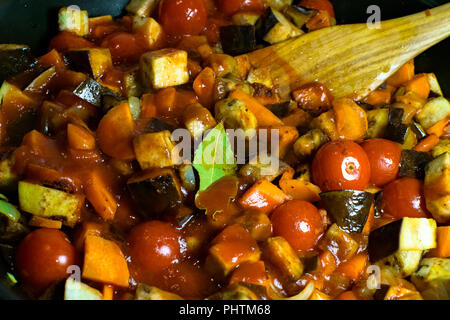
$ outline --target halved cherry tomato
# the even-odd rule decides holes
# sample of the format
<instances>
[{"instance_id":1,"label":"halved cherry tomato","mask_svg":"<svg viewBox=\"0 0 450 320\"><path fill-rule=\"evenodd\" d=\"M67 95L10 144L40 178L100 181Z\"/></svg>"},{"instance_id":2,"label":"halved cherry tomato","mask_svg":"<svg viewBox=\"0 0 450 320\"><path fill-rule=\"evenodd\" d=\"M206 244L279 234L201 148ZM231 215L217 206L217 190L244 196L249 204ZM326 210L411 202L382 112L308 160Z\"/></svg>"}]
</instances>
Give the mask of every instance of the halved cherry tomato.
<instances>
[{"instance_id":1,"label":"halved cherry tomato","mask_svg":"<svg viewBox=\"0 0 450 320\"><path fill-rule=\"evenodd\" d=\"M420 180L412 178L402 178L397 180L396 180L385 186L382 197L381 208L383 214L387 214L399 219L404 217L419 218L425 218L429 216L428 212L426 208L425 199L423 191L423 182Z\"/></svg>"},{"instance_id":2,"label":"halved cherry tomato","mask_svg":"<svg viewBox=\"0 0 450 320\"><path fill-rule=\"evenodd\" d=\"M278 207L272 214L271 219L273 226L273 232L275 236L281 236L287 240L292 247L292 248L300 253L306 253L313 250L324 231L324 225L322 217L316 207L309 202L296 200L291 200Z\"/></svg>"},{"instance_id":3,"label":"halved cherry tomato","mask_svg":"<svg viewBox=\"0 0 450 320\"><path fill-rule=\"evenodd\" d=\"M164 30L168 34L173 36L196 35L200 33L206 25L207 15L207 10L203 0L163 0L160 6L159 18Z\"/></svg>"},{"instance_id":4,"label":"halved cherry tomato","mask_svg":"<svg viewBox=\"0 0 450 320\"><path fill-rule=\"evenodd\" d=\"M364 190L367 186L369 182L371 174L369 160L364 150L359 145L352 141L346 140L339 140L330 142L321 147L314 158L312 165L313 182L320 187L322 191L343 190L349 189L356 190Z\"/></svg>"},{"instance_id":5,"label":"halved cherry tomato","mask_svg":"<svg viewBox=\"0 0 450 320\"><path fill-rule=\"evenodd\" d=\"M332 3L328 0L302 0L297 4L299 5L310 9L314 9L324 11L328 11L328 12L331 17L335 17L334 7L333 7Z\"/></svg>"},{"instance_id":6,"label":"halved cherry tomato","mask_svg":"<svg viewBox=\"0 0 450 320\"><path fill-rule=\"evenodd\" d=\"M361 146L367 154L370 163L371 173L371 177L370 182L379 187L383 186L397 178L402 151L399 145L389 140L383 139L370 139L363 142Z\"/></svg>"},{"instance_id":7,"label":"halved cherry tomato","mask_svg":"<svg viewBox=\"0 0 450 320\"><path fill-rule=\"evenodd\" d=\"M44 290L57 281L68 277L67 268L71 265L75 265L75 249L69 241L64 233L55 229L44 229L38 229L27 235L22 241L17 249L16 258L16 268L20 279L33 290L40 292Z\"/></svg>"},{"instance_id":8,"label":"halved cherry tomato","mask_svg":"<svg viewBox=\"0 0 450 320\"><path fill-rule=\"evenodd\" d=\"M232 15L240 11L264 11L264 2L261 0L217 0L217 5L220 11L226 15Z\"/></svg>"},{"instance_id":9,"label":"halved cherry tomato","mask_svg":"<svg viewBox=\"0 0 450 320\"><path fill-rule=\"evenodd\" d=\"M139 42L139 38L131 33L123 32L117 32L111 34L105 38L101 44L101 46L105 48L109 48L112 58L115 63L124 62L134 62L138 60L141 54L145 52L145 46Z\"/></svg>"},{"instance_id":10,"label":"halved cherry tomato","mask_svg":"<svg viewBox=\"0 0 450 320\"><path fill-rule=\"evenodd\" d=\"M129 253L133 264L137 270L137 280L141 281L150 277L156 276L175 263L179 262L181 255L178 231L170 224L156 220L143 223L133 228L128 239L129 243Z\"/></svg>"}]
</instances>

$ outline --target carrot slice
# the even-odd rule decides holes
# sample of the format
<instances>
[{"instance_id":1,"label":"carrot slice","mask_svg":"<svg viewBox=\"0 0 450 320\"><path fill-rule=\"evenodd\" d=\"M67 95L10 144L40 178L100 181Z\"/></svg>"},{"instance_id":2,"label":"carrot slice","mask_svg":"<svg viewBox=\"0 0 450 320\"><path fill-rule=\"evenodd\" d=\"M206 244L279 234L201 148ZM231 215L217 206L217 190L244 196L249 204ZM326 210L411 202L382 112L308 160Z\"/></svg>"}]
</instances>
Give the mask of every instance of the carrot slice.
<instances>
[{"instance_id":1,"label":"carrot slice","mask_svg":"<svg viewBox=\"0 0 450 320\"><path fill-rule=\"evenodd\" d=\"M258 102L255 98L249 95L240 89L236 89L230 93L229 98L236 99L245 102L247 107L255 116L257 118L259 127L283 126L283 122L268 109L263 105Z\"/></svg>"},{"instance_id":2,"label":"carrot slice","mask_svg":"<svg viewBox=\"0 0 450 320\"><path fill-rule=\"evenodd\" d=\"M404 65L395 73L390 77L387 80L387 84L392 86L397 87L405 83L410 80L414 77L414 70L415 68L414 64L414 60L410 60L409 62Z\"/></svg>"},{"instance_id":3,"label":"carrot slice","mask_svg":"<svg viewBox=\"0 0 450 320\"><path fill-rule=\"evenodd\" d=\"M83 278L103 283L115 285L121 287L128 287L129 283L129 272L127 262L119 246L114 242L95 235L87 235L85 242L85 252L82 276Z\"/></svg>"},{"instance_id":4,"label":"carrot slice","mask_svg":"<svg viewBox=\"0 0 450 320\"><path fill-rule=\"evenodd\" d=\"M114 287L112 285L108 285L106 283L103 287L103 295L102 300L113 300L114 291Z\"/></svg>"},{"instance_id":5,"label":"carrot slice","mask_svg":"<svg viewBox=\"0 0 450 320\"><path fill-rule=\"evenodd\" d=\"M419 143L412 149L416 151L427 152L433 149L439 142L439 137L434 134L431 134L419 142Z\"/></svg>"},{"instance_id":6,"label":"carrot slice","mask_svg":"<svg viewBox=\"0 0 450 320\"><path fill-rule=\"evenodd\" d=\"M110 220L114 219L115 214L117 210L117 203L112 193L108 190L107 185L103 179L99 172L94 170L89 173L88 179L87 183L85 187L85 192L87 200L91 203L95 210L102 218L106 220Z\"/></svg>"},{"instance_id":7,"label":"carrot slice","mask_svg":"<svg viewBox=\"0 0 450 320\"><path fill-rule=\"evenodd\" d=\"M333 109L335 113L336 125L337 130L338 134L341 139L347 139L356 141L361 140L365 137L368 129L368 123L367 116L365 110L360 107L352 100L347 98L344 98L333 101Z\"/></svg>"},{"instance_id":8,"label":"carrot slice","mask_svg":"<svg viewBox=\"0 0 450 320\"><path fill-rule=\"evenodd\" d=\"M69 123L67 127L67 136L68 142L70 147L77 150L93 150L95 147L95 139L93 135L86 129L76 125Z\"/></svg>"},{"instance_id":9,"label":"carrot slice","mask_svg":"<svg viewBox=\"0 0 450 320\"><path fill-rule=\"evenodd\" d=\"M367 254L363 253L357 255L348 261L341 264L340 264L336 270L336 272L352 280L353 282L357 282L365 271L368 260L368 258Z\"/></svg>"},{"instance_id":10,"label":"carrot slice","mask_svg":"<svg viewBox=\"0 0 450 320\"><path fill-rule=\"evenodd\" d=\"M412 79L408 81L405 85L406 92L413 92L417 94L420 98L427 99L430 93L430 88L428 75L424 74L420 74L418 75L417 75Z\"/></svg>"},{"instance_id":11,"label":"carrot slice","mask_svg":"<svg viewBox=\"0 0 450 320\"><path fill-rule=\"evenodd\" d=\"M443 226L437 228L437 247L429 251L427 255L427 257L447 258L450 257L450 226Z\"/></svg>"},{"instance_id":12,"label":"carrot slice","mask_svg":"<svg viewBox=\"0 0 450 320\"><path fill-rule=\"evenodd\" d=\"M241 206L247 209L253 209L261 212L268 213L283 203L288 200L288 196L281 190L273 184L267 180L263 179L254 184L239 200Z\"/></svg>"},{"instance_id":13,"label":"carrot slice","mask_svg":"<svg viewBox=\"0 0 450 320\"><path fill-rule=\"evenodd\" d=\"M355 295L353 291L345 291L335 298L335 300L359 300L357 296Z\"/></svg>"},{"instance_id":14,"label":"carrot slice","mask_svg":"<svg viewBox=\"0 0 450 320\"><path fill-rule=\"evenodd\" d=\"M143 119L149 119L153 118L157 116L157 108L155 100L155 95L153 94L144 94L141 99L142 103L142 109L140 114L140 118Z\"/></svg>"},{"instance_id":15,"label":"carrot slice","mask_svg":"<svg viewBox=\"0 0 450 320\"><path fill-rule=\"evenodd\" d=\"M211 68L207 67L207 68L203 69L196 78L193 83L193 88L199 99L200 104L209 109L212 105L214 100L214 94L215 76L214 72Z\"/></svg>"},{"instance_id":16,"label":"carrot slice","mask_svg":"<svg viewBox=\"0 0 450 320\"><path fill-rule=\"evenodd\" d=\"M365 102L373 106L384 105L389 104L391 101L392 95L389 89L380 89L372 92L369 95L365 100Z\"/></svg>"},{"instance_id":17,"label":"carrot slice","mask_svg":"<svg viewBox=\"0 0 450 320\"><path fill-rule=\"evenodd\" d=\"M441 120L436 123L426 131L430 135L434 134L435 135L439 137L440 137L445 134L445 129L450 122L450 117L448 117L446 118Z\"/></svg>"},{"instance_id":18,"label":"carrot slice","mask_svg":"<svg viewBox=\"0 0 450 320\"><path fill-rule=\"evenodd\" d=\"M308 182L295 179L281 179L279 183L281 190L287 195L296 200L301 200L309 202L315 202L321 200L319 195L320 191L319 187L316 186Z\"/></svg>"},{"instance_id":19,"label":"carrot slice","mask_svg":"<svg viewBox=\"0 0 450 320\"><path fill-rule=\"evenodd\" d=\"M32 217L28 223L29 226L36 227L54 229L61 229L62 225L62 222L60 221L50 219L37 216L32 216Z\"/></svg>"}]
</instances>

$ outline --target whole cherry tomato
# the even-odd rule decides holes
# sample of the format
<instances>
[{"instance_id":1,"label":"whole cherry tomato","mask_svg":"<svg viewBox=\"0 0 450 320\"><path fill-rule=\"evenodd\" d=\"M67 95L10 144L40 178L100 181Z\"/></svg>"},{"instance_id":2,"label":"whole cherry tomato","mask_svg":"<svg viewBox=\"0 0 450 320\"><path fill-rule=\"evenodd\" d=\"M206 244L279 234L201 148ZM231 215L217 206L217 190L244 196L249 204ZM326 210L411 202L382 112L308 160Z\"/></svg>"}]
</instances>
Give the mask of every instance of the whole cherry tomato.
<instances>
[{"instance_id":1,"label":"whole cherry tomato","mask_svg":"<svg viewBox=\"0 0 450 320\"><path fill-rule=\"evenodd\" d=\"M327 11L328 13L331 17L335 17L335 14L334 9L332 3L328 0L301 0L298 4L298 5L311 9L319 10L323 11Z\"/></svg>"},{"instance_id":2,"label":"whole cherry tomato","mask_svg":"<svg viewBox=\"0 0 450 320\"><path fill-rule=\"evenodd\" d=\"M220 11L226 15L232 15L240 11L255 11L259 12L264 10L264 2L261 0L218 0L217 5Z\"/></svg>"},{"instance_id":3,"label":"whole cherry tomato","mask_svg":"<svg viewBox=\"0 0 450 320\"><path fill-rule=\"evenodd\" d=\"M170 35L175 36L192 35L196 35L200 33L206 25L207 17L207 10L203 0L163 0L160 6L159 18L165 32Z\"/></svg>"},{"instance_id":4,"label":"whole cherry tomato","mask_svg":"<svg viewBox=\"0 0 450 320\"><path fill-rule=\"evenodd\" d=\"M286 239L292 247L292 248L300 253L306 253L313 250L324 231L324 225L322 217L316 207L309 202L297 200L291 200L278 207L272 214L271 219L273 226L273 232L275 236L280 236Z\"/></svg>"},{"instance_id":5,"label":"whole cherry tomato","mask_svg":"<svg viewBox=\"0 0 450 320\"><path fill-rule=\"evenodd\" d=\"M69 241L65 233L55 229L46 229L44 228L33 231L24 238L18 247L16 254L16 266L19 278L34 291L41 292L57 281L68 277L67 268L71 265L75 265L75 249Z\"/></svg>"},{"instance_id":6,"label":"whole cherry tomato","mask_svg":"<svg viewBox=\"0 0 450 320\"><path fill-rule=\"evenodd\" d=\"M426 208L425 199L423 192L423 182L420 180L412 178L402 178L392 182L384 187L382 199L380 208L384 214L388 214L396 218L400 219L404 217L419 218L425 218L429 216L428 212Z\"/></svg>"},{"instance_id":7,"label":"whole cherry tomato","mask_svg":"<svg viewBox=\"0 0 450 320\"><path fill-rule=\"evenodd\" d=\"M371 174L370 169L370 162L364 150L359 145L352 141L347 140L331 141L320 148L313 160L312 167L312 174L314 183L320 187L322 191L347 190L345 189L358 190L364 190L367 186L369 182Z\"/></svg>"},{"instance_id":8,"label":"whole cherry tomato","mask_svg":"<svg viewBox=\"0 0 450 320\"><path fill-rule=\"evenodd\" d=\"M178 262L181 257L179 238L179 233L171 224L157 220L143 223L133 228L128 239L129 243L129 252L131 259L137 270L146 277L158 275L168 267Z\"/></svg>"},{"instance_id":9,"label":"whole cherry tomato","mask_svg":"<svg viewBox=\"0 0 450 320\"><path fill-rule=\"evenodd\" d=\"M402 151L399 145L389 140L383 139L370 139L363 142L361 146L367 154L370 163L371 173L371 177L370 182L379 187L383 186L397 178Z\"/></svg>"},{"instance_id":10,"label":"whole cherry tomato","mask_svg":"<svg viewBox=\"0 0 450 320\"><path fill-rule=\"evenodd\" d=\"M139 42L139 38L131 33L123 32L115 32L106 37L102 42L101 46L105 48L109 48L112 58L115 63L126 62L134 62L138 60L141 54L145 52L145 46Z\"/></svg>"}]
</instances>

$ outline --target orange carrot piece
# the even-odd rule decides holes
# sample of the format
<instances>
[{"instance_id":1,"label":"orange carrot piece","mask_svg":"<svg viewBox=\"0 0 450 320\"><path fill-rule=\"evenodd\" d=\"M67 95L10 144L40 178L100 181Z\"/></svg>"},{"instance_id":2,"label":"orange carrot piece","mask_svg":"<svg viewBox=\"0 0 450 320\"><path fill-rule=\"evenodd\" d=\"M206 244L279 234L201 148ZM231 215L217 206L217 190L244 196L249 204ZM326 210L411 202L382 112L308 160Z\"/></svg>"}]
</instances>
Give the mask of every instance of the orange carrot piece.
<instances>
[{"instance_id":1,"label":"orange carrot piece","mask_svg":"<svg viewBox=\"0 0 450 320\"><path fill-rule=\"evenodd\" d=\"M329 27L334 24L335 24L335 18L331 17L328 11L318 11L317 14L307 21L306 26L309 30L310 31L312 31L324 28Z\"/></svg>"},{"instance_id":2,"label":"orange carrot piece","mask_svg":"<svg viewBox=\"0 0 450 320\"><path fill-rule=\"evenodd\" d=\"M315 289L309 299L310 300L332 300L332 298L328 295L322 292L317 289Z\"/></svg>"},{"instance_id":3,"label":"orange carrot piece","mask_svg":"<svg viewBox=\"0 0 450 320\"><path fill-rule=\"evenodd\" d=\"M348 278L354 282L357 282L365 271L368 260L368 256L365 252L357 255L348 261L344 262L345 263L340 264L336 270L336 272Z\"/></svg>"},{"instance_id":4,"label":"orange carrot piece","mask_svg":"<svg viewBox=\"0 0 450 320\"><path fill-rule=\"evenodd\" d=\"M338 134L341 139L347 139L356 141L361 140L365 137L368 129L368 122L366 112L352 100L347 98L338 99L333 102L333 109L335 113L336 126Z\"/></svg>"},{"instance_id":5,"label":"orange carrot piece","mask_svg":"<svg viewBox=\"0 0 450 320\"><path fill-rule=\"evenodd\" d=\"M199 99L200 104L207 108L211 107L214 101L214 94L215 76L214 72L211 68L207 67L208 68L203 69L196 78L193 83L193 88Z\"/></svg>"},{"instance_id":6,"label":"orange carrot piece","mask_svg":"<svg viewBox=\"0 0 450 320\"><path fill-rule=\"evenodd\" d=\"M268 213L283 203L288 200L288 196L281 190L273 184L267 180L264 179L257 182L248 190L244 194L239 200L240 205L244 208L249 209L253 209L261 212Z\"/></svg>"},{"instance_id":7,"label":"orange carrot piece","mask_svg":"<svg viewBox=\"0 0 450 320\"><path fill-rule=\"evenodd\" d=\"M335 298L335 300L359 300L357 296L355 295L353 291L345 291Z\"/></svg>"},{"instance_id":8,"label":"orange carrot piece","mask_svg":"<svg viewBox=\"0 0 450 320\"><path fill-rule=\"evenodd\" d=\"M60 221L50 219L37 216L32 216L32 217L28 223L29 226L36 227L54 229L61 229L62 225L62 222Z\"/></svg>"},{"instance_id":9,"label":"orange carrot piece","mask_svg":"<svg viewBox=\"0 0 450 320\"><path fill-rule=\"evenodd\" d=\"M140 116L141 119L149 119L153 118L157 116L157 108L155 100L155 95L153 94L144 94L141 99L142 108Z\"/></svg>"},{"instance_id":10,"label":"orange carrot piece","mask_svg":"<svg viewBox=\"0 0 450 320\"><path fill-rule=\"evenodd\" d=\"M417 75L412 79L408 81L405 85L406 92L413 92L417 94L420 98L427 99L430 93L430 87L428 79L428 75L424 74L420 74L418 75Z\"/></svg>"},{"instance_id":11,"label":"orange carrot piece","mask_svg":"<svg viewBox=\"0 0 450 320\"><path fill-rule=\"evenodd\" d=\"M279 183L281 190L287 195L293 199L297 200L301 200L309 202L315 202L321 200L319 195L320 191L319 187L316 186L308 182L295 179L281 179Z\"/></svg>"},{"instance_id":12,"label":"orange carrot piece","mask_svg":"<svg viewBox=\"0 0 450 320\"><path fill-rule=\"evenodd\" d=\"M189 78L191 81L195 79L202 70L202 68L199 62L196 61L191 59L188 59L187 65L189 76Z\"/></svg>"},{"instance_id":13,"label":"orange carrot piece","mask_svg":"<svg viewBox=\"0 0 450 320\"><path fill-rule=\"evenodd\" d=\"M427 133L430 135L434 134L435 135L439 137L440 137L445 134L445 129L450 122L450 117L448 117L446 118L441 120L436 123L427 130Z\"/></svg>"},{"instance_id":14,"label":"orange carrot piece","mask_svg":"<svg viewBox=\"0 0 450 320\"><path fill-rule=\"evenodd\" d=\"M370 209L368 218L362 232L363 235L367 235L371 232L374 222L375 217L374 214L374 206L372 203L371 209Z\"/></svg>"},{"instance_id":15,"label":"orange carrot piece","mask_svg":"<svg viewBox=\"0 0 450 320\"><path fill-rule=\"evenodd\" d=\"M427 255L427 257L447 258L450 257L450 226L443 226L437 228L437 247L429 251Z\"/></svg>"},{"instance_id":16,"label":"orange carrot piece","mask_svg":"<svg viewBox=\"0 0 450 320\"><path fill-rule=\"evenodd\" d=\"M86 237L89 235L102 236L103 232L104 234L105 229L101 224L93 222L88 221L84 221L81 227L82 228L77 229L75 234L74 237L74 244L75 248L81 252L84 251L84 246Z\"/></svg>"},{"instance_id":17,"label":"orange carrot piece","mask_svg":"<svg viewBox=\"0 0 450 320\"><path fill-rule=\"evenodd\" d=\"M313 119L311 115L302 109L299 108L289 115L281 119L283 123L287 126L299 127L300 126L307 126L312 120Z\"/></svg>"},{"instance_id":18,"label":"orange carrot piece","mask_svg":"<svg viewBox=\"0 0 450 320\"><path fill-rule=\"evenodd\" d=\"M127 288L129 285L129 278L130 276L126 259L118 245L114 242L95 235L88 235L85 240L85 251L82 277L90 280Z\"/></svg>"},{"instance_id":19,"label":"orange carrot piece","mask_svg":"<svg viewBox=\"0 0 450 320\"><path fill-rule=\"evenodd\" d=\"M417 151L426 152L431 151L439 142L439 137L433 134L432 134L430 135L429 135L418 143L413 149L413 150Z\"/></svg>"},{"instance_id":20,"label":"orange carrot piece","mask_svg":"<svg viewBox=\"0 0 450 320\"><path fill-rule=\"evenodd\" d=\"M267 277L265 265L263 261L258 261L256 262L247 262L242 264L233 272L229 282L230 285L234 283L244 282L246 283L265 286L267 283L268 278Z\"/></svg>"},{"instance_id":21,"label":"orange carrot piece","mask_svg":"<svg viewBox=\"0 0 450 320\"><path fill-rule=\"evenodd\" d=\"M404 65L395 73L392 76L387 79L387 84L396 87L398 87L403 84L410 80L414 77L414 71L415 67L414 64L414 60L410 60L409 62Z\"/></svg>"},{"instance_id":22,"label":"orange carrot piece","mask_svg":"<svg viewBox=\"0 0 450 320\"><path fill-rule=\"evenodd\" d=\"M276 116L267 108L261 104L253 97L249 95L240 89L236 89L230 93L229 98L236 99L245 102L246 106L255 116L258 121L259 127L265 127L278 126L283 125L283 122Z\"/></svg>"},{"instance_id":23,"label":"orange carrot piece","mask_svg":"<svg viewBox=\"0 0 450 320\"><path fill-rule=\"evenodd\" d=\"M40 64L46 67L49 67L54 66L58 68L64 68L66 67L64 61L62 57L57 50L54 49L52 50L46 54L40 57L38 60Z\"/></svg>"},{"instance_id":24,"label":"orange carrot piece","mask_svg":"<svg viewBox=\"0 0 450 320\"><path fill-rule=\"evenodd\" d=\"M369 95L364 101L369 104L373 106L384 105L389 104L391 101L392 96L391 92L387 89L381 89L373 91L369 94Z\"/></svg>"},{"instance_id":25,"label":"orange carrot piece","mask_svg":"<svg viewBox=\"0 0 450 320\"><path fill-rule=\"evenodd\" d=\"M76 125L69 123L67 127L67 136L68 142L70 147L77 150L93 150L95 147L95 139L93 135L86 129Z\"/></svg>"},{"instance_id":26,"label":"orange carrot piece","mask_svg":"<svg viewBox=\"0 0 450 320\"><path fill-rule=\"evenodd\" d=\"M337 267L336 263L336 259L331 251L327 250L321 253L319 257L319 260L321 275L325 276L324 277L329 275L335 271Z\"/></svg>"},{"instance_id":27,"label":"orange carrot piece","mask_svg":"<svg viewBox=\"0 0 450 320\"><path fill-rule=\"evenodd\" d=\"M103 287L103 295L102 300L113 300L114 292L114 287L111 285L105 284Z\"/></svg>"},{"instance_id":28,"label":"orange carrot piece","mask_svg":"<svg viewBox=\"0 0 450 320\"><path fill-rule=\"evenodd\" d=\"M241 79L246 79L251 69L251 64L248 55L245 54L245 55L236 56L235 59L237 63L237 65L238 73Z\"/></svg>"},{"instance_id":29,"label":"orange carrot piece","mask_svg":"<svg viewBox=\"0 0 450 320\"><path fill-rule=\"evenodd\" d=\"M85 192L87 200L91 203L95 210L103 219L108 220L113 220L117 209L117 203L112 193L108 190L107 185L98 171L93 170L89 174L87 183L85 187Z\"/></svg>"},{"instance_id":30,"label":"orange carrot piece","mask_svg":"<svg viewBox=\"0 0 450 320\"><path fill-rule=\"evenodd\" d=\"M98 125L97 132L98 142L101 150L108 155L119 160L135 160L135 155L132 142L135 134L135 124L133 120L128 102L124 102L110 110L102 119Z\"/></svg>"}]
</instances>

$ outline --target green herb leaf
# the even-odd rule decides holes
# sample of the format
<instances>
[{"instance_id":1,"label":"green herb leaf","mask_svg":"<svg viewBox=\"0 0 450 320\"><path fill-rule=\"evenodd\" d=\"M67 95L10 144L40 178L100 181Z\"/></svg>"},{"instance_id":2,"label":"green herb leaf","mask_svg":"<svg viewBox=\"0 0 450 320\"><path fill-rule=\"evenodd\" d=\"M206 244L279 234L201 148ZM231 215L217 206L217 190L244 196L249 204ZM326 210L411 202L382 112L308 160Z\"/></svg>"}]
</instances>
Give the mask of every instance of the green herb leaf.
<instances>
[{"instance_id":1,"label":"green herb leaf","mask_svg":"<svg viewBox=\"0 0 450 320\"><path fill-rule=\"evenodd\" d=\"M200 179L200 186L199 191L202 191L206 189L212 184L223 177L234 174L237 166L233 151L222 123L219 123L215 128L211 130L195 152L193 166L198 171Z\"/></svg>"},{"instance_id":2,"label":"green herb leaf","mask_svg":"<svg viewBox=\"0 0 450 320\"><path fill-rule=\"evenodd\" d=\"M13 205L9 203L7 198L2 194L0 194L0 213L5 215L6 217L14 222L18 222L19 220L21 215L17 208Z\"/></svg>"}]
</instances>

